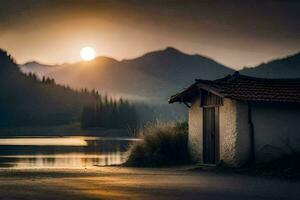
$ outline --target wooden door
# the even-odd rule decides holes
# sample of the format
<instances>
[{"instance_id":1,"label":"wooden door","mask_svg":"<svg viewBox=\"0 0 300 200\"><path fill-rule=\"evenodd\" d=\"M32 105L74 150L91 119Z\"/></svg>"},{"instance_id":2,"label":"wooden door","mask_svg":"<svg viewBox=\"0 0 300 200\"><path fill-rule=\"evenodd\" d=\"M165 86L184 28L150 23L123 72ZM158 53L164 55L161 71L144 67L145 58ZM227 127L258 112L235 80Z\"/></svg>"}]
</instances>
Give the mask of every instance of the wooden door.
<instances>
[{"instance_id":1,"label":"wooden door","mask_svg":"<svg viewBox=\"0 0 300 200\"><path fill-rule=\"evenodd\" d=\"M218 107L204 107L203 110L203 162L209 164L214 164L218 161L219 157L219 111Z\"/></svg>"}]
</instances>

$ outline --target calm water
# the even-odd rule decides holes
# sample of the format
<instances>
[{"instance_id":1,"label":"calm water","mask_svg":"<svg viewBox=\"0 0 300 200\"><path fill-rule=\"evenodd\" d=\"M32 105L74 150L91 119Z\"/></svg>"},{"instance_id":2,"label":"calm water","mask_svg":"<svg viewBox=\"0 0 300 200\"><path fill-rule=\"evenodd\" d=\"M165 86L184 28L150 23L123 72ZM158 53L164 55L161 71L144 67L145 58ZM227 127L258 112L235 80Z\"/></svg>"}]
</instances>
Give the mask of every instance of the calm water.
<instances>
[{"instance_id":1,"label":"calm water","mask_svg":"<svg viewBox=\"0 0 300 200\"><path fill-rule=\"evenodd\" d=\"M81 137L76 136L72 137L22 137L0 138L0 168L76 168L81 168L97 166L106 166L120 164L126 160L126 151L131 143L136 142L138 139L124 138L114 138L92 137Z\"/></svg>"}]
</instances>

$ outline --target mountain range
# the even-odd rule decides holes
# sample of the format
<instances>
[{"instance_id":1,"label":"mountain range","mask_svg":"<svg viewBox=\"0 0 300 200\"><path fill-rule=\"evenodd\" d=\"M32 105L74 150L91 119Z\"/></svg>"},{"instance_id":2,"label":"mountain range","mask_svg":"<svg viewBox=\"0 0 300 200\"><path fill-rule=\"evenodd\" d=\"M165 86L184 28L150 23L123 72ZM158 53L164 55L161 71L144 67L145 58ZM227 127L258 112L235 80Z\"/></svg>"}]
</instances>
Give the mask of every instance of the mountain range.
<instances>
[{"instance_id":1,"label":"mountain range","mask_svg":"<svg viewBox=\"0 0 300 200\"><path fill-rule=\"evenodd\" d=\"M300 51L299 53L292 55L289 56L284 58L276 59L266 63L263 63L255 67L245 68L243 68L240 72L240 73L251 76L265 78L300 78Z\"/></svg>"},{"instance_id":2,"label":"mountain range","mask_svg":"<svg viewBox=\"0 0 300 200\"><path fill-rule=\"evenodd\" d=\"M40 76L47 76L55 79L57 83L67 85L76 88L80 88L85 87L91 89L96 89L103 93L130 98L143 100L149 102L155 102L166 103L169 96L177 92L192 83L196 78L205 79L217 79L233 73L235 70L219 63L210 58L199 55L190 55L168 46L166 49L151 52L133 59L123 60L119 61L112 58L100 56L89 62L79 62L70 64L54 65L45 65L35 62L30 62L20 66L23 72L33 72ZM243 68L240 73L251 76L270 78L300 78L300 53L288 57L271 61L254 67Z\"/></svg>"},{"instance_id":3,"label":"mountain range","mask_svg":"<svg viewBox=\"0 0 300 200\"><path fill-rule=\"evenodd\" d=\"M25 74L21 72L19 67L12 56L4 50L0 49L0 124L0 128L34 126L43 126L62 125L76 123L82 121L85 128L89 128L89 126L107 128L127 128L131 123L138 127L150 122L158 120L172 120L182 118L185 111L184 107L179 105L171 107L170 105L162 104L159 105L155 104L150 105L143 102L130 102L123 98L118 99L114 99L102 93L91 90L83 89L79 84L80 90L71 89L70 87L57 84L53 78L46 77L38 78L36 74L30 72L30 68L41 74L46 73L54 73L57 69L61 73L70 71L69 65L63 67L57 66L45 66L33 62L23 68L29 71ZM93 62L91 63L79 63L74 66L75 71L80 75L81 70L86 73L86 69L93 70ZM107 61L113 69L113 59L100 57L94 61L99 62L104 66ZM96 66L94 70L100 70ZM76 77L80 80L80 76Z\"/></svg>"},{"instance_id":4,"label":"mountain range","mask_svg":"<svg viewBox=\"0 0 300 200\"><path fill-rule=\"evenodd\" d=\"M98 57L92 61L88 62L80 62L71 64L67 64L48 66L34 62L26 63L20 67L25 72L33 72L40 76L47 76L55 79L57 83L68 85L72 87L79 88L85 87L91 89L96 89L102 93L107 93L110 95L122 96L128 98L132 98L136 100L142 100L148 102L159 102L166 103L169 96L191 83L195 78L212 79L220 78L234 72L232 69L204 56L196 55L189 55L174 48L169 47L165 49L148 53L137 58L118 61L114 59L106 57Z\"/></svg>"}]
</instances>

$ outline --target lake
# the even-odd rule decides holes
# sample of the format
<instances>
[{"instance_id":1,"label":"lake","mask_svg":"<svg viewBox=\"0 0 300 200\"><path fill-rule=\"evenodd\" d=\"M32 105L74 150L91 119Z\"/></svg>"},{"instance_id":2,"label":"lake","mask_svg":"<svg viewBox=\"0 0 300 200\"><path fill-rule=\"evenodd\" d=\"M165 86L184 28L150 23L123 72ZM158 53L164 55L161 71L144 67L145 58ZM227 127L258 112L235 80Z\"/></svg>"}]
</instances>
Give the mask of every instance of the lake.
<instances>
[{"instance_id":1,"label":"lake","mask_svg":"<svg viewBox=\"0 0 300 200\"><path fill-rule=\"evenodd\" d=\"M0 137L0 168L84 168L98 166L108 166L121 164L125 162L127 154L126 152L128 148L133 142L136 142L140 139L132 138L119 138L97 137L75 136L70 136L66 137Z\"/></svg>"}]
</instances>

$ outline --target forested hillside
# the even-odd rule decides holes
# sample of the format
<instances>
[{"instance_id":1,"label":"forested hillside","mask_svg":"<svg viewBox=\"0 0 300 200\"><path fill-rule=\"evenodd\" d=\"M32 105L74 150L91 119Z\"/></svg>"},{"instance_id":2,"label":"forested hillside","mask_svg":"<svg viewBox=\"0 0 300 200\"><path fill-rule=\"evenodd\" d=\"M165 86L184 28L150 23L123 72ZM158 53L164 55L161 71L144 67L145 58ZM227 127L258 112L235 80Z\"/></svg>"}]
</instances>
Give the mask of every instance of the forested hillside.
<instances>
[{"instance_id":1,"label":"forested hillside","mask_svg":"<svg viewBox=\"0 0 300 200\"><path fill-rule=\"evenodd\" d=\"M0 126L3 127L24 126L33 125L54 125L70 123L79 120L80 118L83 105L92 104L94 100L93 94L86 91L74 91L67 87L56 85L54 79L44 78L40 81L35 75L30 73L26 75L21 73L13 58L4 51L0 49L0 108L1 112L0 119Z\"/></svg>"}]
</instances>

